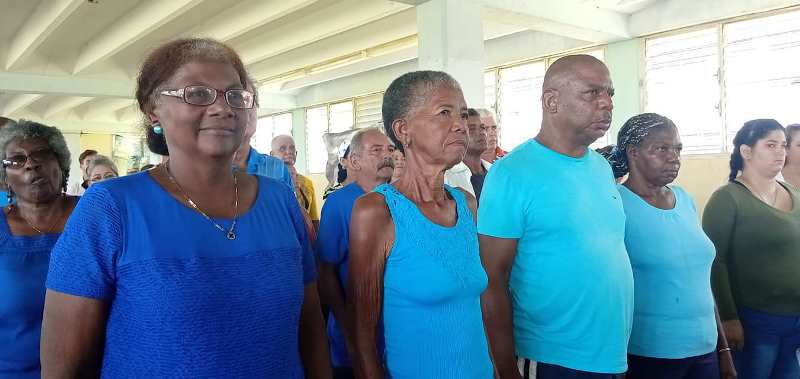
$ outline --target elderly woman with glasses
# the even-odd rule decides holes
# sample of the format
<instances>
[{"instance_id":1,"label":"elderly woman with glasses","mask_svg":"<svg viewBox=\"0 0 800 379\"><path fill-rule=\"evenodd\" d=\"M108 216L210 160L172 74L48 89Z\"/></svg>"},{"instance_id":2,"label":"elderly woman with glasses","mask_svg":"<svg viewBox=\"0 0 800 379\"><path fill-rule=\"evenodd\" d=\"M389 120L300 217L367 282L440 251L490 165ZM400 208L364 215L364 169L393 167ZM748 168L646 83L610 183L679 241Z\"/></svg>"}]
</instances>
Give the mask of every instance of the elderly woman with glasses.
<instances>
[{"instance_id":1,"label":"elderly woman with glasses","mask_svg":"<svg viewBox=\"0 0 800 379\"><path fill-rule=\"evenodd\" d=\"M63 229L65 223L76 203L77 198L64 195L70 166L70 155L63 136L58 129L29 121L23 120L0 129L0 157L2 164L0 180L8 184L8 201L13 204L5 206L0 214L0 378L40 378L39 349L40 334L45 295L45 282L52 249Z\"/></svg>"},{"instance_id":2,"label":"elderly woman with glasses","mask_svg":"<svg viewBox=\"0 0 800 379\"><path fill-rule=\"evenodd\" d=\"M254 105L253 93L245 90L247 75L238 54L225 45L209 39L180 39L159 46L145 59L137 81L136 101L146 120L147 145L154 153L170 156L167 162L151 170L92 185L86 192L53 251L48 279L42 338L42 372L44 377L167 377L328 378L331 374L323 322L316 287L314 262L305 225L294 195L286 185L270 178L250 175L231 167L233 156L242 143L248 110Z\"/></svg>"}]
</instances>

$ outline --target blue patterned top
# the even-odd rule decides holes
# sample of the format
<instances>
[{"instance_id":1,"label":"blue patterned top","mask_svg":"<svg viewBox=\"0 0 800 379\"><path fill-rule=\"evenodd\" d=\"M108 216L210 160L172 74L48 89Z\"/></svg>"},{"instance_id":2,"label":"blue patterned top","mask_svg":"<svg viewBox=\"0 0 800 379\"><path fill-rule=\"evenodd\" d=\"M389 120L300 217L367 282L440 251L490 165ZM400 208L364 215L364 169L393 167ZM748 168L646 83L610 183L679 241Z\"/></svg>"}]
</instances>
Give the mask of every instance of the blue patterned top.
<instances>
[{"instance_id":1,"label":"blue patterned top","mask_svg":"<svg viewBox=\"0 0 800 379\"><path fill-rule=\"evenodd\" d=\"M432 222L423 215L416 205L389 184L383 184L374 190L384 196L395 226L395 239L385 266L383 307L386 365L389 376L394 379L417 378L464 378L487 379L494 377L483 325L480 296L487 286L488 280L480 261L476 226L464 194L458 190L444 186L457 205L457 223L452 227L444 227Z\"/></svg>"},{"instance_id":2,"label":"blue patterned top","mask_svg":"<svg viewBox=\"0 0 800 379\"><path fill-rule=\"evenodd\" d=\"M299 356L298 327L305 284L315 280L314 263L303 218L292 191L275 180L258 176L258 196L252 207L238 219L236 240L230 240L199 214L174 198L145 172L95 184L89 188L74 211L53 251L47 282L48 289L77 296L102 300L110 304L101 376L105 378L182 377L190 378L254 377L271 378L303 378L303 372ZM226 229L232 220L216 219Z\"/></svg>"},{"instance_id":3,"label":"blue patterned top","mask_svg":"<svg viewBox=\"0 0 800 379\"><path fill-rule=\"evenodd\" d=\"M51 251L60 234L49 234L41 236L12 236L4 211L0 210L0 379L31 379L40 377L39 349L40 333L45 293L45 283Z\"/></svg>"}]
</instances>

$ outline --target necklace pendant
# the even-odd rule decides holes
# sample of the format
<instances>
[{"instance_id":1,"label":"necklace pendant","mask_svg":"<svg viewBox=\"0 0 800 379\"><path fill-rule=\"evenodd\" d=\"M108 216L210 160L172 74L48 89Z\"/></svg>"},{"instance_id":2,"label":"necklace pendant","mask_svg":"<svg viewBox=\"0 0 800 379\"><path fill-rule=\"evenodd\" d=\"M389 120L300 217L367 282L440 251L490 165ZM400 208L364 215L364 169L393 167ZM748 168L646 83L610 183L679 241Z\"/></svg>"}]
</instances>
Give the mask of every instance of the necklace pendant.
<instances>
[{"instance_id":1,"label":"necklace pendant","mask_svg":"<svg viewBox=\"0 0 800 379\"><path fill-rule=\"evenodd\" d=\"M227 239L230 240L235 240L236 236L235 232L231 230L232 231L228 231L227 235Z\"/></svg>"}]
</instances>

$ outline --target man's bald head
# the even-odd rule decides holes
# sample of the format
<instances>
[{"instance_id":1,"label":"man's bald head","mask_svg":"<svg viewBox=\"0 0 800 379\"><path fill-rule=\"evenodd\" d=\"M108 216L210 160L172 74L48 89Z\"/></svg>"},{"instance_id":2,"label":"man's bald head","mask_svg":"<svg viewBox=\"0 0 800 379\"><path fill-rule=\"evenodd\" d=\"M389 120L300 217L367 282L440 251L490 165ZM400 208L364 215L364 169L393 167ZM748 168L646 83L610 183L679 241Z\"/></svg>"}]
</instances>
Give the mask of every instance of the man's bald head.
<instances>
[{"instance_id":1,"label":"man's bald head","mask_svg":"<svg viewBox=\"0 0 800 379\"><path fill-rule=\"evenodd\" d=\"M594 70L601 69L607 73L608 69L604 63L595 57L583 53L578 55L571 55L560 58L553 63L546 71L543 84L543 90L557 90L561 88L566 84L573 80L583 72L587 70Z\"/></svg>"},{"instance_id":2,"label":"man's bald head","mask_svg":"<svg viewBox=\"0 0 800 379\"><path fill-rule=\"evenodd\" d=\"M296 147L292 136L286 135L279 135L274 137L271 143L271 150L270 155L283 160L286 165L293 166L296 161Z\"/></svg>"}]
</instances>

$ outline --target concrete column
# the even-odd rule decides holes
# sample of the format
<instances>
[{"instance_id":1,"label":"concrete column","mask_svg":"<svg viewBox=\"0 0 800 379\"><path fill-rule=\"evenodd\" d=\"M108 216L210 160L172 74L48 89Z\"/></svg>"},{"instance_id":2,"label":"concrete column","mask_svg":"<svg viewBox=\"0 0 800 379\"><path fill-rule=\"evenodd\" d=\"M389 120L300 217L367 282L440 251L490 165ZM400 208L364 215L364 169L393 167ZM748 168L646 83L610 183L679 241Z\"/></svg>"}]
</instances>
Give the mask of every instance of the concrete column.
<instances>
[{"instance_id":1,"label":"concrete column","mask_svg":"<svg viewBox=\"0 0 800 379\"><path fill-rule=\"evenodd\" d=\"M475 108L484 107L484 43L481 16L481 6L475 2L460 0L431 0L417 6L419 69L445 71L451 75L460 83L468 106Z\"/></svg>"}]
</instances>

